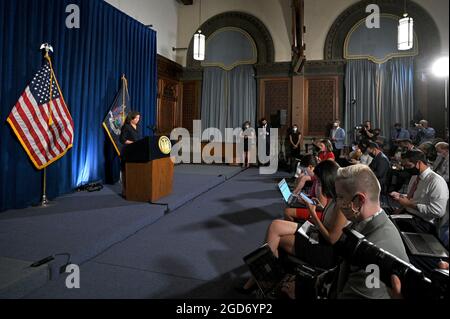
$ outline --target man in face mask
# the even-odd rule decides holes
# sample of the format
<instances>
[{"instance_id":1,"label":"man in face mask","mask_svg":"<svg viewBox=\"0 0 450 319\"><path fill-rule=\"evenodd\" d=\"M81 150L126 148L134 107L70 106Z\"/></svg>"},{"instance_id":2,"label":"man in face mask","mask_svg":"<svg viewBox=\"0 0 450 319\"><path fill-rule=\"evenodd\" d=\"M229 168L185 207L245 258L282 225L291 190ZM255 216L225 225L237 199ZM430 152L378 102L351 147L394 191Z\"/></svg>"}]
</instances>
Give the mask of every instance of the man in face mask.
<instances>
[{"instance_id":1,"label":"man in face mask","mask_svg":"<svg viewBox=\"0 0 450 319\"><path fill-rule=\"evenodd\" d=\"M393 254L406 262L409 262L403 242L397 229L380 206L379 195L380 197L380 186L374 173L365 165L358 164L348 167L339 169L335 183L337 196L337 206L348 220L352 223L350 227L365 236L367 240L373 243L379 247ZM365 270L351 265L346 261L340 263L338 275L335 278L336 289L335 296L340 299L351 298L390 299L388 288L382 283L377 287L369 287L365 284L369 274Z\"/></svg>"},{"instance_id":2,"label":"man in face mask","mask_svg":"<svg viewBox=\"0 0 450 319\"><path fill-rule=\"evenodd\" d=\"M437 153L437 158L433 165L433 170L445 179L446 182L449 183L449 144L445 142L441 142L435 145L435 146Z\"/></svg>"},{"instance_id":3,"label":"man in face mask","mask_svg":"<svg viewBox=\"0 0 450 319\"><path fill-rule=\"evenodd\" d=\"M432 171L428 164L425 154L419 150L407 151L403 156L405 160L405 169L413 176L409 182L407 194L401 194L394 192L390 194L402 207L401 213L408 213L412 215L413 219L408 219L398 220L398 225L402 231L427 233L436 234L436 227L440 219L444 216L449 196L449 191L446 183L444 179L436 173Z\"/></svg>"},{"instance_id":4,"label":"man in face mask","mask_svg":"<svg viewBox=\"0 0 450 319\"><path fill-rule=\"evenodd\" d=\"M333 128L331 130L330 135L330 139L332 143L335 157L337 159L339 159L341 155L344 148L345 143L346 133L344 129L340 127L340 122L339 120L335 120L333 124Z\"/></svg>"},{"instance_id":5,"label":"man in face mask","mask_svg":"<svg viewBox=\"0 0 450 319\"><path fill-rule=\"evenodd\" d=\"M390 167L390 162L388 158L382 151L379 145L373 142L369 142L368 147L368 153L373 159L369 167L375 174L381 186L381 190L382 194L386 195L388 187L387 183L388 181L388 174Z\"/></svg>"}]
</instances>

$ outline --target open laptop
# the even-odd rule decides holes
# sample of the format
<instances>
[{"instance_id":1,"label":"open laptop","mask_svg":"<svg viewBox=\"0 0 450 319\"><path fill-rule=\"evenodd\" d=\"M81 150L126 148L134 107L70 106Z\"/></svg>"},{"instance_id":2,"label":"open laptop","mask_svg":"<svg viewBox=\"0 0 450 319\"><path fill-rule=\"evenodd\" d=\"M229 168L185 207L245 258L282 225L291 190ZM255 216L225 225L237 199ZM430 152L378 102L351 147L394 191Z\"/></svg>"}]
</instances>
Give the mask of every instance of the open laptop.
<instances>
[{"instance_id":1,"label":"open laptop","mask_svg":"<svg viewBox=\"0 0 450 319\"><path fill-rule=\"evenodd\" d=\"M306 205L303 204L297 201L297 197L293 196L293 195L285 178L279 182L278 186L281 193L287 205L292 208L306 208Z\"/></svg>"},{"instance_id":2,"label":"open laptop","mask_svg":"<svg viewBox=\"0 0 450 319\"><path fill-rule=\"evenodd\" d=\"M448 258L448 252L435 236L430 234L401 232L402 237L409 250L413 255L433 257L442 258Z\"/></svg>"},{"instance_id":3,"label":"open laptop","mask_svg":"<svg viewBox=\"0 0 450 319\"><path fill-rule=\"evenodd\" d=\"M262 293L264 298L271 299L275 297L280 284L286 273L277 257L272 252L269 246L266 244L243 258L244 262L249 268L251 273Z\"/></svg>"}]
</instances>

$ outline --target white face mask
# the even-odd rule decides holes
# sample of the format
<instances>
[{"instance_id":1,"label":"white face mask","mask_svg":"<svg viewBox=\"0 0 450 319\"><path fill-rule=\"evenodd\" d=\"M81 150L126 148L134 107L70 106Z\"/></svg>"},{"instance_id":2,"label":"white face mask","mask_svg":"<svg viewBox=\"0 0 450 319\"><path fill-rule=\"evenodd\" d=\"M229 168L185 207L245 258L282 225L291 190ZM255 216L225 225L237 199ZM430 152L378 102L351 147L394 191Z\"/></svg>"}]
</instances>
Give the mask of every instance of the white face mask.
<instances>
[{"instance_id":1,"label":"white face mask","mask_svg":"<svg viewBox=\"0 0 450 319\"><path fill-rule=\"evenodd\" d=\"M296 132L298 131L298 128L294 127L296 128L293 128L293 131Z\"/></svg>"},{"instance_id":2,"label":"white face mask","mask_svg":"<svg viewBox=\"0 0 450 319\"><path fill-rule=\"evenodd\" d=\"M357 149L356 145L355 147L354 145L352 148L353 151L356 151Z\"/></svg>"},{"instance_id":3,"label":"white face mask","mask_svg":"<svg viewBox=\"0 0 450 319\"><path fill-rule=\"evenodd\" d=\"M251 127L248 125L246 125L245 128L248 129Z\"/></svg>"}]
</instances>

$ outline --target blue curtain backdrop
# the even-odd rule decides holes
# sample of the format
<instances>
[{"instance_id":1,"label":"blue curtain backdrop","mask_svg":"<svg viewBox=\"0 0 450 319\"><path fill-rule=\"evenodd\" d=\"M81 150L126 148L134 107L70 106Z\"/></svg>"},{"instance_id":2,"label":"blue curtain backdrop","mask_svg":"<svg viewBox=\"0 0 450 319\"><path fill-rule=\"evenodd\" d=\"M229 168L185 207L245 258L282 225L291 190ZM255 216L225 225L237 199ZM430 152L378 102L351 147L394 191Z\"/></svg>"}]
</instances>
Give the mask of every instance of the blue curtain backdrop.
<instances>
[{"instance_id":1,"label":"blue curtain backdrop","mask_svg":"<svg viewBox=\"0 0 450 319\"><path fill-rule=\"evenodd\" d=\"M414 102L414 57L403 57L401 58L394 58L382 64L377 64L367 60L351 60L347 61L345 82L346 94L345 121L345 127L348 131L347 138L348 145L355 137L353 127L360 125L366 120L370 120L374 128L381 128L383 137L390 138L394 123L403 123L403 127L408 127L411 120L415 118L416 110Z\"/></svg>"},{"instance_id":2,"label":"blue curtain backdrop","mask_svg":"<svg viewBox=\"0 0 450 319\"><path fill-rule=\"evenodd\" d=\"M129 84L132 108L142 113L144 134L151 134L146 126L155 124L157 81L156 54L156 33L101 0L20 0L8 1L0 0L0 7L0 102L0 210L25 207L39 202L42 192L42 172L35 170L28 157L6 122L8 115L24 89L42 64L42 58L39 48L42 43L49 42L54 48L53 61L56 75L73 118L75 126L74 146L67 155L48 168L47 179L47 192L50 198L72 191L78 186L89 182L108 179L117 179L118 162L101 125L119 88L122 73L126 74ZM67 29L66 24L66 8L71 3L80 7L80 29Z\"/></svg>"}]
</instances>

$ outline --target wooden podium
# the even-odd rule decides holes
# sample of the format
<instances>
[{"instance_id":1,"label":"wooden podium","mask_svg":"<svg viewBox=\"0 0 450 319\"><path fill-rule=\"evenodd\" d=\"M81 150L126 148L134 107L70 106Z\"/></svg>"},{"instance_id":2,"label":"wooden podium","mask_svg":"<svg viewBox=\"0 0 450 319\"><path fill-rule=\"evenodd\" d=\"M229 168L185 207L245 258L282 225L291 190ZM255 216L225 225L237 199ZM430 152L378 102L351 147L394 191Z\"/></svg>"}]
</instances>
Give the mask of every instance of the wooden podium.
<instances>
[{"instance_id":1,"label":"wooden podium","mask_svg":"<svg viewBox=\"0 0 450 319\"><path fill-rule=\"evenodd\" d=\"M147 202L155 202L161 198L169 195L172 191L173 184L174 164L169 154L165 154L161 149L161 139L165 140L165 145L170 142L167 137L154 136L152 137L147 137L137 142L125 147L122 159L125 163L125 177L123 181L125 190L125 198L130 201Z\"/></svg>"}]
</instances>

